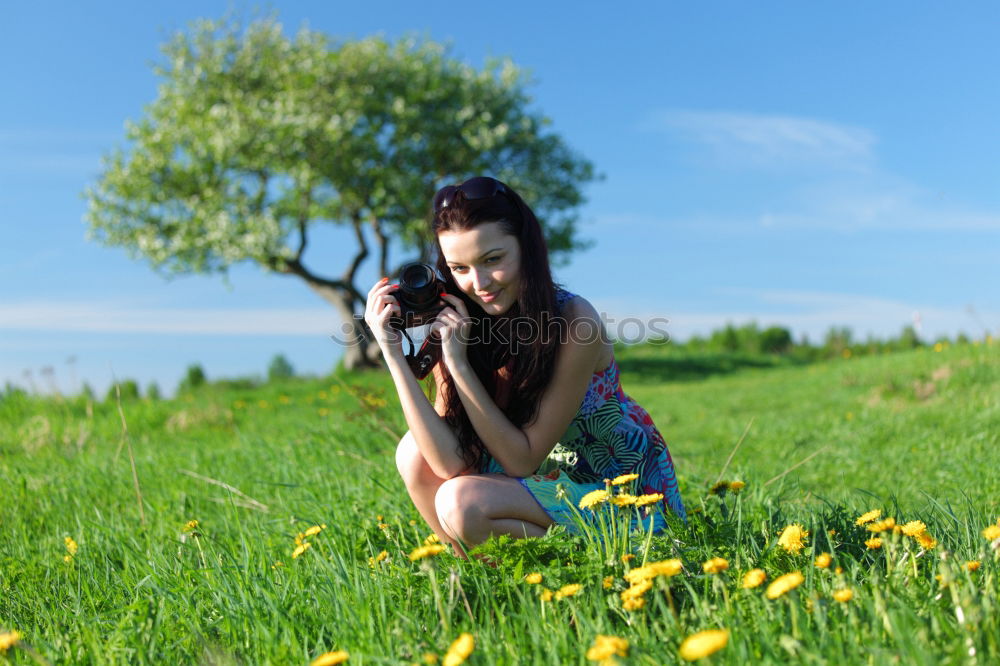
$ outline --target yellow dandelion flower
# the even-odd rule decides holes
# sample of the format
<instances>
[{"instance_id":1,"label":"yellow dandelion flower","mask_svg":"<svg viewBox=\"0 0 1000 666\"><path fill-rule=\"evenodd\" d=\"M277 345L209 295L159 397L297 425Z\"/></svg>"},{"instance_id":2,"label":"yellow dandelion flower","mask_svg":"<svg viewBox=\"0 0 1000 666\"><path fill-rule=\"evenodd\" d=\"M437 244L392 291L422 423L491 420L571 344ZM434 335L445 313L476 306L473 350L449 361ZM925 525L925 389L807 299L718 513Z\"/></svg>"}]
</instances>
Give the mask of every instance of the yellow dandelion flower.
<instances>
[{"instance_id":1,"label":"yellow dandelion flower","mask_svg":"<svg viewBox=\"0 0 1000 666\"><path fill-rule=\"evenodd\" d=\"M67 536L64 540L65 547L70 556L74 556L78 550L78 545L72 537Z\"/></svg>"},{"instance_id":2,"label":"yellow dandelion flower","mask_svg":"<svg viewBox=\"0 0 1000 666\"><path fill-rule=\"evenodd\" d=\"M633 473L631 474L626 474L620 475L614 478L611 482L612 485L622 485L630 482L635 480L639 478L638 474Z\"/></svg>"},{"instance_id":3,"label":"yellow dandelion flower","mask_svg":"<svg viewBox=\"0 0 1000 666\"><path fill-rule=\"evenodd\" d=\"M652 494L646 494L638 496L636 499L635 505L640 507L659 502L663 500L663 494L657 493Z\"/></svg>"},{"instance_id":4,"label":"yellow dandelion flower","mask_svg":"<svg viewBox=\"0 0 1000 666\"><path fill-rule=\"evenodd\" d=\"M553 591L547 588L543 588L540 597L541 601L548 602L552 601L553 595Z\"/></svg>"},{"instance_id":5,"label":"yellow dandelion flower","mask_svg":"<svg viewBox=\"0 0 1000 666\"><path fill-rule=\"evenodd\" d=\"M969 572L973 572L979 569L981 565L981 562L977 560L967 561L964 566Z\"/></svg>"},{"instance_id":6,"label":"yellow dandelion flower","mask_svg":"<svg viewBox=\"0 0 1000 666\"><path fill-rule=\"evenodd\" d=\"M866 548L872 550L878 549L882 547L882 542L881 538L877 537L873 537L865 541Z\"/></svg>"},{"instance_id":7,"label":"yellow dandelion flower","mask_svg":"<svg viewBox=\"0 0 1000 666\"><path fill-rule=\"evenodd\" d=\"M73 561L73 556L68 554L63 556L63 558L64 562L69 563Z\"/></svg>"},{"instance_id":8,"label":"yellow dandelion flower","mask_svg":"<svg viewBox=\"0 0 1000 666\"><path fill-rule=\"evenodd\" d=\"M828 568L832 562L832 556L828 553L824 552L817 556L814 563L817 568Z\"/></svg>"},{"instance_id":9,"label":"yellow dandelion flower","mask_svg":"<svg viewBox=\"0 0 1000 666\"><path fill-rule=\"evenodd\" d=\"M804 577L800 572L796 571L778 577L768 586L765 592L765 596L769 599L775 599L796 588L804 582Z\"/></svg>"},{"instance_id":10,"label":"yellow dandelion flower","mask_svg":"<svg viewBox=\"0 0 1000 666\"><path fill-rule=\"evenodd\" d=\"M7 632L0 632L0 654L6 653L6 651L15 646L23 636L17 631L9 631Z\"/></svg>"},{"instance_id":11,"label":"yellow dandelion flower","mask_svg":"<svg viewBox=\"0 0 1000 666\"><path fill-rule=\"evenodd\" d=\"M439 554L445 550L445 546L438 544L433 544L429 545L426 545L415 548L409 555L409 559L412 561L416 561L421 559Z\"/></svg>"},{"instance_id":12,"label":"yellow dandelion flower","mask_svg":"<svg viewBox=\"0 0 1000 666\"><path fill-rule=\"evenodd\" d=\"M271 566L272 570L276 570L281 567L285 567L282 561L275 561L275 563Z\"/></svg>"},{"instance_id":13,"label":"yellow dandelion flower","mask_svg":"<svg viewBox=\"0 0 1000 666\"><path fill-rule=\"evenodd\" d=\"M333 666L344 662L349 659L349 653L343 650L338 650L325 653L319 656L311 662L310 666Z\"/></svg>"},{"instance_id":14,"label":"yellow dandelion flower","mask_svg":"<svg viewBox=\"0 0 1000 666\"><path fill-rule=\"evenodd\" d=\"M938 541L926 532L923 532L915 537L915 539L922 548L926 550L930 550L934 548L938 545Z\"/></svg>"},{"instance_id":15,"label":"yellow dandelion flower","mask_svg":"<svg viewBox=\"0 0 1000 666\"><path fill-rule=\"evenodd\" d=\"M678 574L682 569L682 562L678 559L668 559L630 570L624 577L632 584L659 576L671 577Z\"/></svg>"},{"instance_id":16,"label":"yellow dandelion flower","mask_svg":"<svg viewBox=\"0 0 1000 666\"><path fill-rule=\"evenodd\" d=\"M609 497L608 491L604 489L599 489L586 493L581 499L579 503L579 509L585 509L592 508L596 505L608 501Z\"/></svg>"},{"instance_id":17,"label":"yellow dandelion flower","mask_svg":"<svg viewBox=\"0 0 1000 666\"><path fill-rule=\"evenodd\" d=\"M294 549L292 553L292 558L295 559L301 555L312 546L307 542L303 542Z\"/></svg>"},{"instance_id":18,"label":"yellow dandelion flower","mask_svg":"<svg viewBox=\"0 0 1000 666\"><path fill-rule=\"evenodd\" d=\"M719 557L713 557L703 563L703 570L705 573L712 574L721 573L729 568L729 564L726 559Z\"/></svg>"},{"instance_id":19,"label":"yellow dandelion flower","mask_svg":"<svg viewBox=\"0 0 1000 666\"><path fill-rule=\"evenodd\" d=\"M679 656L687 661L692 661L706 657L722 649L727 645L729 636L728 630L722 629L700 631L688 637L682 643L678 652Z\"/></svg>"},{"instance_id":20,"label":"yellow dandelion flower","mask_svg":"<svg viewBox=\"0 0 1000 666\"><path fill-rule=\"evenodd\" d=\"M603 661L617 655L623 657L627 656L629 647L629 642L625 639L619 637L607 635L598 635L593 644L588 650L586 654L587 659L593 661Z\"/></svg>"},{"instance_id":21,"label":"yellow dandelion flower","mask_svg":"<svg viewBox=\"0 0 1000 666\"><path fill-rule=\"evenodd\" d=\"M877 519L881 516L882 512L881 509L874 509L863 514L855 520L855 524L858 526L864 525Z\"/></svg>"},{"instance_id":22,"label":"yellow dandelion flower","mask_svg":"<svg viewBox=\"0 0 1000 666\"><path fill-rule=\"evenodd\" d=\"M457 666L465 661L475 649L475 642L473 636L469 633L462 633L451 645L443 660L443 666Z\"/></svg>"},{"instance_id":23,"label":"yellow dandelion flower","mask_svg":"<svg viewBox=\"0 0 1000 666\"><path fill-rule=\"evenodd\" d=\"M778 544L788 552L797 554L805 547L805 539L809 538L809 533L800 524L792 524L785 527L779 537Z\"/></svg>"},{"instance_id":24,"label":"yellow dandelion flower","mask_svg":"<svg viewBox=\"0 0 1000 666\"><path fill-rule=\"evenodd\" d=\"M296 545L300 545L304 544L305 534L301 532L296 535L296 536L294 540Z\"/></svg>"},{"instance_id":25,"label":"yellow dandelion flower","mask_svg":"<svg viewBox=\"0 0 1000 666\"><path fill-rule=\"evenodd\" d=\"M542 581L542 573L532 573L525 576L525 582L529 584L540 584Z\"/></svg>"},{"instance_id":26,"label":"yellow dandelion flower","mask_svg":"<svg viewBox=\"0 0 1000 666\"><path fill-rule=\"evenodd\" d=\"M387 550L382 550L373 558L375 562L381 562L387 559L388 555Z\"/></svg>"},{"instance_id":27,"label":"yellow dandelion flower","mask_svg":"<svg viewBox=\"0 0 1000 666\"><path fill-rule=\"evenodd\" d=\"M992 541L1000 538L1000 525L990 525L982 531L982 536L986 539Z\"/></svg>"},{"instance_id":28,"label":"yellow dandelion flower","mask_svg":"<svg viewBox=\"0 0 1000 666\"><path fill-rule=\"evenodd\" d=\"M852 600L854 596L853 590L849 588L844 588L836 590L833 594L833 598L837 601L842 603L846 603Z\"/></svg>"},{"instance_id":29,"label":"yellow dandelion flower","mask_svg":"<svg viewBox=\"0 0 1000 666\"><path fill-rule=\"evenodd\" d=\"M313 525L307 529L304 533L304 537L309 537L317 534L322 530L324 526L317 525Z\"/></svg>"},{"instance_id":30,"label":"yellow dandelion flower","mask_svg":"<svg viewBox=\"0 0 1000 666\"><path fill-rule=\"evenodd\" d=\"M731 481L728 486L729 491L734 493L738 493L746 486L745 482L741 481Z\"/></svg>"},{"instance_id":31,"label":"yellow dandelion flower","mask_svg":"<svg viewBox=\"0 0 1000 666\"><path fill-rule=\"evenodd\" d=\"M878 533L893 529L896 525L896 520L892 517L887 517L885 519L873 522L866 527L869 532Z\"/></svg>"},{"instance_id":32,"label":"yellow dandelion flower","mask_svg":"<svg viewBox=\"0 0 1000 666\"><path fill-rule=\"evenodd\" d=\"M623 602L632 599L638 598L643 596L652 588L652 581L647 579L634 584L630 587L620 593L620 597Z\"/></svg>"},{"instance_id":33,"label":"yellow dandelion flower","mask_svg":"<svg viewBox=\"0 0 1000 666\"><path fill-rule=\"evenodd\" d=\"M621 556L621 560L623 563L627 563L633 560L634 560L635 556L634 554L625 554Z\"/></svg>"},{"instance_id":34,"label":"yellow dandelion flower","mask_svg":"<svg viewBox=\"0 0 1000 666\"><path fill-rule=\"evenodd\" d=\"M614 577L609 575L604 578L602 582L603 589L611 589L613 582Z\"/></svg>"},{"instance_id":35,"label":"yellow dandelion flower","mask_svg":"<svg viewBox=\"0 0 1000 666\"><path fill-rule=\"evenodd\" d=\"M183 532L190 532L195 530L199 525L199 520L191 520L186 523L182 529Z\"/></svg>"},{"instance_id":36,"label":"yellow dandelion flower","mask_svg":"<svg viewBox=\"0 0 1000 666\"><path fill-rule=\"evenodd\" d=\"M411 526L415 526L418 524L416 520L412 519L411 519L408 524Z\"/></svg>"},{"instance_id":37,"label":"yellow dandelion flower","mask_svg":"<svg viewBox=\"0 0 1000 666\"><path fill-rule=\"evenodd\" d=\"M742 583L742 587L745 589L751 589L760 586L767 578L766 572L758 567L749 571L743 576Z\"/></svg>"},{"instance_id":38,"label":"yellow dandelion flower","mask_svg":"<svg viewBox=\"0 0 1000 666\"><path fill-rule=\"evenodd\" d=\"M574 584L568 584L561 587L555 594L555 599L558 600L576 595L583 587L581 584L576 583Z\"/></svg>"},{"instance_id":39,"label":"yellow dandelion flower","mask_svg":"<svg viewBox=\"0 0 1000 666\"><path fill-rule=\"evenodd\" d=\"M922 521L917 520L911 521L904 524L901 529L903 534L910 537L915 537L922 533L926 532L927 528L925 524Z\"/></svg>"},{"instance_id":40,"label":"yellow dandelion flower","mask_svg":"<svg viewBox=\"0 0 1000 666\"><path fill-rule=\"evenodd\" d=\"M829 531L828 529L828 535L831 536L835 536L837 533L838 532L834 529L830 529Z\"/></svg>"},{"instance_id":41,"label":"yellow dandelion flower","mask_svg":"<svg viewBox=\"0 0 1000 666\"><path fill-rule=\"evenodd\" d=\"M629 599L623 602L623 609L629 611L633 611L642 609L646 605L646 600L643 596L638 598Z\"/></svg>"},{"instance_id":42,"label":"yellow dandelion flower","mask_svg":"<svg viewBox=\"0 0 1000 666\"><path fill-rule=\"evenodd\" d=\"M428 664L434 664L438 663L439 659L437 654L430 652L428 652L423 655L422 659L423 663Z\"/></svg>"},{"instance_id":43,"label":"yellow dandelion flower","mask_svg":"<svg viewBox=\"0 0 1000 666\"><path fill-rule=\"evenodd\" d=\"M611 498L612 503L616 506L626 506L633 505L637 502L637 497L633 495L625 493L620 494L615 496Z\"/></svg>"},{"instance_id":44,"label":"yellow dandelion flower","mask_svg":"<svg viewBox=\"0 0 1000 666\"><path fill-rule=\"evenodd\" d=\"M426 545L432 545L430 544L440 543L440 539L436 533L432 533L424 539L423 544Z\"/></svg>"}]
</instances>

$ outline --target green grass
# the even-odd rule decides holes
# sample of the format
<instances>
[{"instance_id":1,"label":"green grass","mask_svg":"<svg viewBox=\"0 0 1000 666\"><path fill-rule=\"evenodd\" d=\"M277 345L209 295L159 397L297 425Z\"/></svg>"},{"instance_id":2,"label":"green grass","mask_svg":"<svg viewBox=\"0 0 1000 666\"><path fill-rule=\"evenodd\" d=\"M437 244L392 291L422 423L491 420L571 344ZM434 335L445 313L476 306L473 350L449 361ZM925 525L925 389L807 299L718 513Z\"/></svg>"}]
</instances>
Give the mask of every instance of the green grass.
<instances>
[{"instance_id":1,"label":"green grass","mask_svg":"<svg viewBox=\"0 0 1000 666\"><path fill-rule=\"evenodd\" d=\"M442 554L413 564L406 555L429 534L405 494L392 462L397 435L406 430L387 376L379 373L296 381L249 390L205 391L173 401L133 401L123 404L143 503L140 517L129 454L116 404L9 396L0 401L0 626L22 632L23 643L6 654L13 663L306 663L327 650L346 649L352 663L420 663L427 652L441 655L464 630L477 639L470 663L588 663L584 656L598 634L620 635L631 643L623 664L674 664L683 637L708 627L729 629L729 644L710 659L718 663L885 663L988 663L1000 660L1000 563L980 532L1000 515L1000 364L995 347L981 343L800 366L745 357L681 357L646 347L621 352L624 388L647 408L671 445L691 519L665 536L634 535L604 543L555 531L544 539L491 541L481 551L498 561L495 567ZM909 538L887 536L883 549L867 550L855 517L873 507L901 521L923 520L940 545L922 553ZM623 611L620 597L629 565L680 557L684 573L655 580L642 611ZM798 589L774 601L739 586L742 572L762 566L771 578L800 569L806 580ZM747 433L724 478L748 483L740 494L713 495L708 491L743 432ZM789 554L776 545L778 532L792 522L811 532L802 554ZM295 536L313 524L327 524L301 556L292 560ZM584 584L576 597L540 602L541 590L570 583ZM704 575L700 563L712 556L727 558L729 571ZM831 552L842 574L811 565L816 552ZM830 599L839 587L853 588L856 597L845 605ZM77 554L66 563L65 536L79 543ZM529 571L544 574L540 587L522 582ZM983 562L975 573L961 566L970 559ZM368 559L384 550L388 557L371 567ZM183 530L193 518L200 522L194 534Z\"/></svg>"}]
</instances>

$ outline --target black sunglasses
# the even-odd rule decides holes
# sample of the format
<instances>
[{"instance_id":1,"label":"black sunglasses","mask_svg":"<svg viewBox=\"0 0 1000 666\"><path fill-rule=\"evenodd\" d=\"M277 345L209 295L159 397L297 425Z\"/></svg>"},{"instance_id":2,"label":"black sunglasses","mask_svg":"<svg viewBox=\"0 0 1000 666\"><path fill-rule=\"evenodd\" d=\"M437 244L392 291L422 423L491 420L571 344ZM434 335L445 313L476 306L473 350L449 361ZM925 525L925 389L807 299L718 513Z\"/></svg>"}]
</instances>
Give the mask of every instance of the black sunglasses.
<instances>
[{"instance_id":1,"label":"black sunglasses","mask_svg":"<svg viewBox=\"0 0 1000 666\"><path fill-rule=\"evenodd\" d=\"M507 188L499 181L490 177L474 177L457 186L449 185L442 188L436 193L433 199L433 212L438 214L452 203L457 192L462 192L467 200L475 200L491 198L499 193L507 195Z\"/></svg>"}]
</instances>

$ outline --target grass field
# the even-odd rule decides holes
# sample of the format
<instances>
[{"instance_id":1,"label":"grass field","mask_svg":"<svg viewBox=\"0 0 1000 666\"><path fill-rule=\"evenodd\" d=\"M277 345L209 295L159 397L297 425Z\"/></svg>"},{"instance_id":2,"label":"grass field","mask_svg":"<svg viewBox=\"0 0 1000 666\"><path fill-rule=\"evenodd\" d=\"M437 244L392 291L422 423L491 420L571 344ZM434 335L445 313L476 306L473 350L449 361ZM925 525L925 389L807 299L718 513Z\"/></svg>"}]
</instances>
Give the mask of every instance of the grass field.
<instances>
[{"instance_id":1,"label":"grass field","mask_svg":"<svg viewBox=\"0 0 1000 666\"><path fill-rule=\"evenodd\" d=\"M543 539L491 541L480 550L494 565L441 553L413 561L407 556L430 534L406 496L393 464L394 445L405 427L386 374L371 373L292 381L251 390L203 390L176 400L123 402L127 438L117 404L9 395L0 401L0 631L17 630L21 641L0 656L16 663L118 663L307 664L326 652L329 664L349 653L349 663L434 663L462 633L471 634L446 661L478 664L587 664L605 658L628 664L676 663L683 639L703 630L722 630L684 648L687 657L717 649L708 659L716 663L988 664L1000 662L1000 542L987 539L1000 516L1000 345L980 343L796 366L740 357L683 356L652 346L619 353L624 388L647 408L671 445L691 519L661 535L570 536L556 529ZM855 519L875 508L908 529L871 532ZM634 509L596 505L612 530ZM744 589L744 573L762 568L768 582ZM781 595L768 584L793 571ZM711 488L720 476L744 489ZM829 567L815 565L820 553L830 553Z\"/></svg>"}]
</instances>

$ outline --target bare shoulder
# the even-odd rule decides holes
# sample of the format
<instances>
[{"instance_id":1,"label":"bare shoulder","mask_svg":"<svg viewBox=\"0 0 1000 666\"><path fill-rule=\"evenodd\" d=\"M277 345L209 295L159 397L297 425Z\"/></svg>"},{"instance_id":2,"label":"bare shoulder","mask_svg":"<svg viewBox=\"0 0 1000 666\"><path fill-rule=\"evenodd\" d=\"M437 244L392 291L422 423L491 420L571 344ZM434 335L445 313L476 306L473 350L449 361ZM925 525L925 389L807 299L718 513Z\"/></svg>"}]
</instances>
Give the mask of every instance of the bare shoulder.
<instances>
[{"instance_id":1,"label":"bare shoulder","mask_svg":"<svg viewBox=\"0 0 1000 666\"><path fill-rule=\"evenodd\" d=\"M568 334L568 342L589 347L593 349L597 359L594 371L598 371L604 368L610 363L613 352L613 346L606 333L603 320L599 312L588 300L581 296L576 296L565 303L561 314Z\"/></svg>"}]
</instances>

